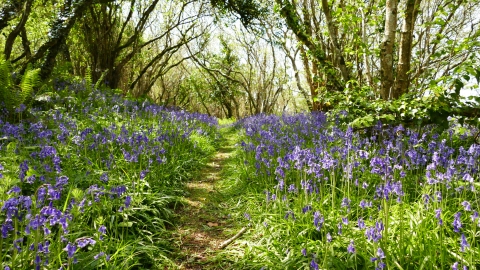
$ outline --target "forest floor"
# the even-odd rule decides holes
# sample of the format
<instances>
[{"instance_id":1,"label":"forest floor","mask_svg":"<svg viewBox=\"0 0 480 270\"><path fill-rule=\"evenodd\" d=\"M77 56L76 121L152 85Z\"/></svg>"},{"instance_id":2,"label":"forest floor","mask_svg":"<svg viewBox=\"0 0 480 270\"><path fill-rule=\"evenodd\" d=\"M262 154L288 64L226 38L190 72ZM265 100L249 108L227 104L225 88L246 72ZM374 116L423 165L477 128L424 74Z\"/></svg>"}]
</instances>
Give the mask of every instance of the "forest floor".
<instances>
[{"instance_id":1,"label":"forest floor","mask_svg":"<svg viewBox=\"0 0 480 270\"><path fill-rule=\"evenodd\" d=\"M202 269L219 269L219 267L216 255L222 242L230 238L237 233L239 225L235 223L229 212L229 207L226 202L225 196L218 186L222 181L223 173L223 169L229 161L234 151L236 134L230 128L222 128L221 132L223 137L218 150L196 178L186 184L186 188L187 194L184 199L184 203L176 209L177 228L174 234L174 240L179 254L175 254L176 262L179 269L191 270Z\"/></svg>"}]
</instances>

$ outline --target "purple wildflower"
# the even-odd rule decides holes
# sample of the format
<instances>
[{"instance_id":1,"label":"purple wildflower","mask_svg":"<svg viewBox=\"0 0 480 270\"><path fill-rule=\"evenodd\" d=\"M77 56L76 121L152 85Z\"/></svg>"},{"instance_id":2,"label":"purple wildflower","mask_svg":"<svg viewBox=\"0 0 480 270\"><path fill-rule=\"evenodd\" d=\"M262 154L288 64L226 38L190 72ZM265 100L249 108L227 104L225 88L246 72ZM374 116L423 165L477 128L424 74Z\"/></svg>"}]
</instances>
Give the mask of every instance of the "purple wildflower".
<instances>
[{"instance_id":1,"label":"purple wildflower","mask_svg":"<svg viewBox=\"0 0 480 270\"><path fill-rule=\"evenodd\" d=\"M462 224L460 219L461 213L462 212L458 212L454 214L454 220L452 224L454 229L454 232L460 232L461 227L462 229Z\"/></svg>"},{"instance_id":2,"label":"purple wildflower","mask_svg":"<svg viewBox=\"0 0 480 270\"><path fill-rule=\"evenodd\" d=\"M8 194L15 193L17 194L21 192L21 189L17 186L15 186L11 188L7 193Z\"/></svg>"},{"instance_id":3,"label":"purple wildflower","mask_svg":"<svg viewBox=\"0 0 480 270\"><path fill-rule=\"evenodd\" d=\"M380 259L384 259L385 257L384 251L379 247L377 250L377 257Z\"/></svg>"},{"instance_id":4,"label":"purple wildflower","mask_svg":"<svg viewBox=\"0 0 480 270\"><path fill-rule=\"evenodd\" d=\"M125 201L125 207L128 208L130 207L131 201L131 196L126 196Z\"/></svg>"},{"instance_id":5,"label":"purple wildflower","mask_svg":"<svg viewBox=\"0 0 480 270\"><path fill-rule=\"evenodd\" d=\"M332 237L330 233L329 232L326 234L326 238L328 243L332 242Z\"/></svg>"},{"instance_id":6,"label":"purple wildflower","mask_svg":"<svg viewBox=\"0 0 480 270\"><path fill-rule=\"evenodd\" d=\"M462 233L460 241L461 251L462 252L463 252L466 250L464 249L470 247L469 243L468 243L464 234Z\"/></svg>"},{"instance_id":7,"label":"purple wildflower","mask_svg":"<svg viewBox=\"0 0 480 270\"><path fill-rule=\"evenodd\" d=\"M314 219L314 224L316 228L317 232L318 230L319 232L322 227L324 222L324 218L319 211L317 211L313 213Z\"/></svg>"},{"instance_id":8,"label":"purple wildflower","mask_svg":"<svg viewBox=\"0 0 480 270\"><path fill-rule=\"evenodd\" d=\"M76 251L77 247L73 244L69 242L65 248L63 249L66 251L67 251L68 258L72 258L74 255Z\"/></svg>"},{"instance_id":9,"label":"purple wildflower","mask_svg":"<svg viewBox=\"0 0 480 270\"><path fill-rule=\"evenodd\" d=\"M83 248L87 246L88 245L94 246L96 243L96 241L90 238L80 238L76 240L77 244L77 245L79 248Z\"/></svg>"},{"instance_id":10,"label":"purple wildflower","mask_svg":"<svg viewBox=\"0 0 480 270\"><path fill-rule=\"evenodd\" d=\"M350 243L347 248L347 251L350 253L355 253L354 241L352 241L354 240L350 241Z\"/></svg>"},{"instance_id":11,"label":"purple wildflower","mask_svg":"<svg viewBox=\"0 0 480 270\"><path fill-rule=\"evenodd\" d=\"M435 212L435 216L438 220L438 224L441 226L443 225L443 221L441 217L441 211L443 210L439 209L436 209Z\"/></svg>"},{"instance_id":12,"label":"purple wildflower","mask_svg":"<svg viewBox=\"0 0 480 270\"><path fill-rule=\"evenodd\" d=\"M350 206L351 200L347 198L343 198L341 203L341 207L343 208L347 208L349 212L350 209Z\"/></svg>"},{"instance_id":13,"label":"purple wildflower","mask_svg":"<svg viewBox=\"0 0 480 270\"><path fill-rule=\"evenodd\" d=\"M311 205L308 205L302 208L302 213L304 213L304 214L309 211L313 209L312 208Z\"/></svg>"},{"instance_id":14,"label":"purple wildflower","mask_svg":"<svg viewBox=\"0 0 480 270\"><path fill-rule=\"evenodd\" d=\"M359 218L358 219L358 225L359 229L364 229L366 227L365 223L361 217Z\"/></svg>"},{"instance_id":15,"label":"purple wildflower","mask_svg":"<svg viewBox=\"0 0 480 270\"><path fill-rule=\"evenodd\" d=\"M471 218L472 222L476 222L474 221L479 218L479 213L477 211L473 211L473 215L472 213Z\"/></svg>"},{"instance_id":16,"label":"purple wildflower","mask_svg":"<svg viewBox=\"0 0 480 270\"><path fill-rule=\"evenodd\" d=\"M94 260L97 260L105 255L105 253L103 252L101 252L95 255L94 256Z\"/></svg>"},{"instance_id":17,"label":"purple wildflower","mask_svg":"<svg viewBox=\"0 0 480 270\"><path fill-rule=\"evenodd\" d=\"M461 204L464 208L465 211L471 211L471 204L467 201L463 201Z\"/></svg>"},{"instance_id":18,"label":"purple wildflower","mask_svg":"<svg viewBox=\"0 0 480 270\"><path fill-rule=\"evenodd\" d=\"M105 183L107 183L109 179L108 173L104 172L100 177L100 180Z\"/></svg>"}]
</instances>

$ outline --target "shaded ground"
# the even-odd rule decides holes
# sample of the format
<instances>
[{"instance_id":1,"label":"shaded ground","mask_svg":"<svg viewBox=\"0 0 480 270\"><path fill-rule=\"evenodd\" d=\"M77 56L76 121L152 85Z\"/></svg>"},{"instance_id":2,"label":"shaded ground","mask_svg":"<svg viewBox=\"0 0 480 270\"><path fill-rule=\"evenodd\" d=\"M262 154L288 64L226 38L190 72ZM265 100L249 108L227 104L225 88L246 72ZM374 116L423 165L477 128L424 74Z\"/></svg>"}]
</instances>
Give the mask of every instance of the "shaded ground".
<instances>
[{"instance_id":1,"label":"shaded ground","mask_svg":"<svg viewBox=\"0 0 480 270\"><path fill-rule=\"evenodd\" d=\"M222 169L234 151L234 140L229 133L224 133L225 139L222 141L221 146L217 152L202 171L198 177L187 184L187 191L189 195L185 197L185 203L175 211L178 219L178 227L174 236L176 244L180 253L175 255L177 264L180 269L215 269L214 263L211 259L222 242L228 239L235 234L238 229L234 224L228 213L223 197L220 191L216 189L216 185L221 179L221 175Z\"/></svg>"}]
</instances>

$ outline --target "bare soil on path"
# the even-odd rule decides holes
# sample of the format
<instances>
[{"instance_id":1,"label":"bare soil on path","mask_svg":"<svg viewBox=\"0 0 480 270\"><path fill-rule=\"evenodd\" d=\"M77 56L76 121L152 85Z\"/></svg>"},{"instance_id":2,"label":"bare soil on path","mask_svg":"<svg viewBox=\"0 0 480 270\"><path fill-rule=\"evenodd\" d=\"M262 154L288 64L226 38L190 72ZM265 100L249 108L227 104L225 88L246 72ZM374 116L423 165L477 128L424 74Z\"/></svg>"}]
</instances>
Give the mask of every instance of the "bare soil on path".
<instances>
[{"instance_id":1,"label":"bare soil on path","mask_svg":"<svg viewBox=\"0 0 480 270\"><path fill-rule=\"evenodd\" d=\"M212 260L220 244L235 234L238 229L228 213L227 206L224 202L222 193L215 187L222 177L222 170L228 159L232 154L234 150L234 141L228 138L224 138L219 149L202 170L198 177L187 183L186 187L187 195L183 204L175 210L177 218L177 229L174 235L174 241L178 248L179 254L175 254L177 266L181 269L189 270L204 269L216 269L215 264Z\"/></svg>"}]
</instances>

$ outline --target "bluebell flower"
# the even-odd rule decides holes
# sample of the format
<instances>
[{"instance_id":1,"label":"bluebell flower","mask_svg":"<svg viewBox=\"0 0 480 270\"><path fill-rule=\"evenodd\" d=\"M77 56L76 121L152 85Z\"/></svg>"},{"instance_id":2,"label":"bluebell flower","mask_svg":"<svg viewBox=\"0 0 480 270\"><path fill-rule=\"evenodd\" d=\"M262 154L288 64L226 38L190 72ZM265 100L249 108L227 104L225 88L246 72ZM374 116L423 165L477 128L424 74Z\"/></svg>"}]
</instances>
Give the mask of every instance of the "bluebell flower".
<instances>
[{"instance_id":1,"label":"bluebell flower","mask_svg":"<svg viewBox=\"0 0 480 270\"><path fill-rule=\"evenodd\" d=\"M465 211L471 211L471 204L467 201L463 201L461 204L464 208Z\"/></svg>"},{"instance_id":2,"label":"bluebell flower","mask_svg":"<svg viewBox=\"0 0 480 270\"><path fill-rule=\"evenodd\" d=\"M438 220L438 224L441 226L443 225L443 221L441 217L441 211L443 210L439 209L436 209L435 212L435 216L437 219Z\"/></svg>"},{"instance_id":3,"label":"bluebell flower","mask_svg":"<svg viewBox=\"0 0 480 270\"><path fill-rule=\"evenodd\" d=\"M61 177L57 177L56 180L55 188L60 188L60 189L64 187L64 186L68 184L68 182L69 178L66 176L59 176Z\"/></svg>"},{"instance_id":4,"label":"bluebell flower","mask_svg":"<svg viewBox=\"0 0 480 270\"><path fill-rule=\"evenodd\" d=\"M284 218L288 220L289 217L291 216L293 220L295 220L295 216L293 211L289 210L290 211L287 211L284 217Z\"/></svg>"},{"instance_id":5,"label":"bluebell flower","mask_svg":"<svg viewBox=\"0 0 480 270\"><path fill-rule=\"evenodd\" d=\"M23 239L24 241L23 237L21 237L19 238L15 240L14 239L13 245L15 249L19 252L23 251L22 250L21 246L18 245L18 243L23 243Z\"/></svg>"},{"instance_id":6,"label":"bluebell flower","mask_svg":"<svg viewBox=\"0 0 480 270\"><path fill-rule=\"evenodd\" d=\"M319 266L315 261L313 258L312 261L310 263L310 268L314 270L319 270Z\"/></svg>"},{"instance_id":7,"label":"bluebell flower","mask_svg":"<svg viewBox=\"0 0 480 270\"><path fill-rule=\"evenodd\" d=\"M306 206L302 208L302 213L304 214L311 210L312 210L312 209L311 205L306 205Z\"/></svg>"},{"instance_id":8,"label":"bluebell flower","mask_svg":"<svg viewBox=\"0 0 480 270\"><path fill-rule=\"evenodd\" d=\"M95 255L94 256L94 260L97 260L102 257L106 255L105 254L104 252L101 252Z\"/></svg>"},{"instance_id":9,"label":"bluebell flower","mask_svg":"<svg viewBox=\"0 0 480 270\"><path fill-rule=\"evenodd\" d=\"M101 225L98 230L102 235L106 234L106 227L103 225Z\"/></svg>"},{"instance_id":10,"label":"bluebell flower","mask_svg":"<svg viewBox=\"0 0 480 270\"><path fill-rule=\"evenodd\" d=\"M36 269L40 269L40 265L42 261L40 256L37 254L36 254L34 262L35 266L36 264Z\"/></svg>"},{"instance_id":11,"label":"bluebell flower","mask_svg":"<svg viewBox=\"0 0 480 270\"><path fill-rule=\"evenodd\" d=\"M53 157L52 160L54 167L54 168L57 173L61 173L61 168L60 163L61 165L61 159L57 155Z\"/></svg>"},{"instance_id":12,"label":"bluebell flower","mask_svg":"<svg viewBox=\"0 0 480 270\"><path fill-rule=\"evenodd\" d=\"M144 179L149 171L147 168L146 170L142 170L140 173L140 179Z\"/></svg>"},{"instance_id":13,"label":"bluebell flower","mask_svg":"<svg viewBox=\"0 0 480 270\"><path fill-rule=\"evenodd\" d=\"M347 248L347 251L350 253L355 253L354 241L352 241L354 240L350 241L350 243Z\"/></svg>"},{"instance_id":14,"label":"bluebell flower","mask_svg":"<svg viewBox=\"0 0 480 270\"><path fill-rule=\"evenodd\" d=\"M29 161L25 160L19 165L20 168L19 177L21 181L24 181L25 179L26 173L29 169L28 162Z\"/></svg>"},{"instance_id":15,"label":"bluebell flower","mask_svg":"<svg viewBox=\"0 0 480 270\"><path fill-rule=\"evenodd\" d=\"M470 247L469 243L468 243L464 234L462 232L460 242L461 252L463 252L466 250L464 249Z\"/></svg>"},{"instance_id":16,"label":"bluebell flower","mask_svg":"<svg viewBox=\"0 0 480 270\"><path fill-rule=\"evenodd\" d=\"M341 203L341 207L344 208L348 208L346 209L350 210L350 206L351 200L347 198L343 198Z\"/></svg>"},{"instance_id":17,"label":"bluebell flower","mask_svg":"<svg viewBox=\"0 0 480 270\"><path fill-rule=\"evenodd\" d=\"M131 196L126 196L125 201L125 207L128 208L130 207L131 201Z\"/></svg>"},{"instance_id":18,"label":"bluebell flower","mask_svg":"<svg viewBox=\"0 0 480 270\"><path fill-rule=\"evenodd\" d=\"M380 259L384 259L385 257L384 251L379 247L377 250L377 257Z\"/></svg>"},{"instance_id":19,"label":"bluebell flower","mask_svg":"<svg viewBox=\"0 0 480 270\"><path fill-rule=\"evenodd\" d=\"M314 221L314 226L315 226L317 231L321 231L320 230L322 227L324 222L324 218L319 211L317 211L313 213Z\"/></svg>"},{"instance_id":20,"label":"bluebell flower","mask_svg":"<svg viewBox=\"0 0 480 270\"><path fill-rule=\"evenodd\" d=\"M367 239L374 242L378 242L382 237L383 225L381 222L377 222L375 226L370 227L366 228L365 233L365 235Z\"/></svg>"},{"instance_id":21,"label":"bluebell flower","mask_svg":"<svg viewBox=\"0 0 480 270\"><path fill-rule=\"evenodd\" d=\"M305 256L307 256L307 252L306 248L302 248L301 252L303 256L307 257Z\"/></svg>"},{"instance_id":22,"label":"bluebell flower","mask_svg":"<svg viewBox=\"0 0 480 270\"><path fill-rule=\"evenodd\" d=\"M359 229L364 229L366 227L365 223L361 217L358 218L358 223L357 221Z\"/></svg>"},{"instance_id":23,"label":"bluebell flower","mask_svg":"<svg viewBox=\"0 0 480 270\"><path fill-rule=\"evenodd\" d=\"M479 218L479 213L477 211L473 211L472 216L471 214L471 218L472 222L476 222L474 221Z\"/></svg>"},{"instance_id":24,"label":"bluebell flower","mask_svg":"<svg viewBox=\"0 0 480 270\"><path fill-rule=\"evenodd\" d=\"M460 219L461 215L461 212L458 212L454 214L454 220L452 224L454 229L454 232L460 232L461 227L462 229L462 224Z\"/></svg>"},{"instance_id":25,"label":"bluebell flower","mask_svg":"<svg viewBox=\"0 0 480 270\"><path fill-rule=\"evenodd\" d=\"M468 183L473 183L474 180L472 176L468 173L466 173L463 177L462 179L465 181L470 182Z\"/></svg>"},{"instance_id":26,"label":"bluebell flower","mask_svg":"<svg viewBox=\"0 0 480 270\"><path fill-rule=\"evenodd\" d=\"M94 246L96 243L96 241L91 238L85 237L84 238L80 238L76 240L77 244L77 247L82 248L86 247L88 245Z\"/></svg>"},{"instance_id":27,"label":"bluebell flower","mask_svg":"<svg viewBox=\"0 0 480 270\"><path fill-rule=\"evenodd\" d=\"M364 200L362 200L359 205L362 209L364 209L372 206L372 202L368 202Z\"/></svg>"},{"instance_id":28,"label":"bluebell flower","mask_svg":"<svg viewBox=\"0 0 480 270\"><path fill-rule=\"evenodd\" d=\"M73 244L69 242L65 248L63 249L68 252L67 253L68 258L73 258L74 255L76 251L77 247Z\"/></svg>"},{"instance_id":29,"label":"bluebell flower","mask_svg":"<svg viewBox=\"0 0 480 270\"><path fill-rule=\"evenodd\" d=\"M383 261L381 261L377 264L379 265L374 269L376 270L380 270L385 269L386 265Z\"/></svg>"},{"instance_id":30,"label":"bluebell flower","mask_svg":"<svg viewBox=\"0 0 480 270\"><path fill-rule=\"evenodd\" d=\"M17 194L21 192L21 189L17 186L15 186L11 188L7 193L8 194L15 193Z\"/></svg>"},{"instance_id":31,"label":"bluebell flower","mask_svg":"<svg viewBox=\"0 0 480 270\"><path fill-rule=\"evenodd\" d=\"M26 182L29 184L33 184L36 180L36 176L34 173L33 175L29 175L31 176L26 177Z\"/></svg>"}]
</instances>

